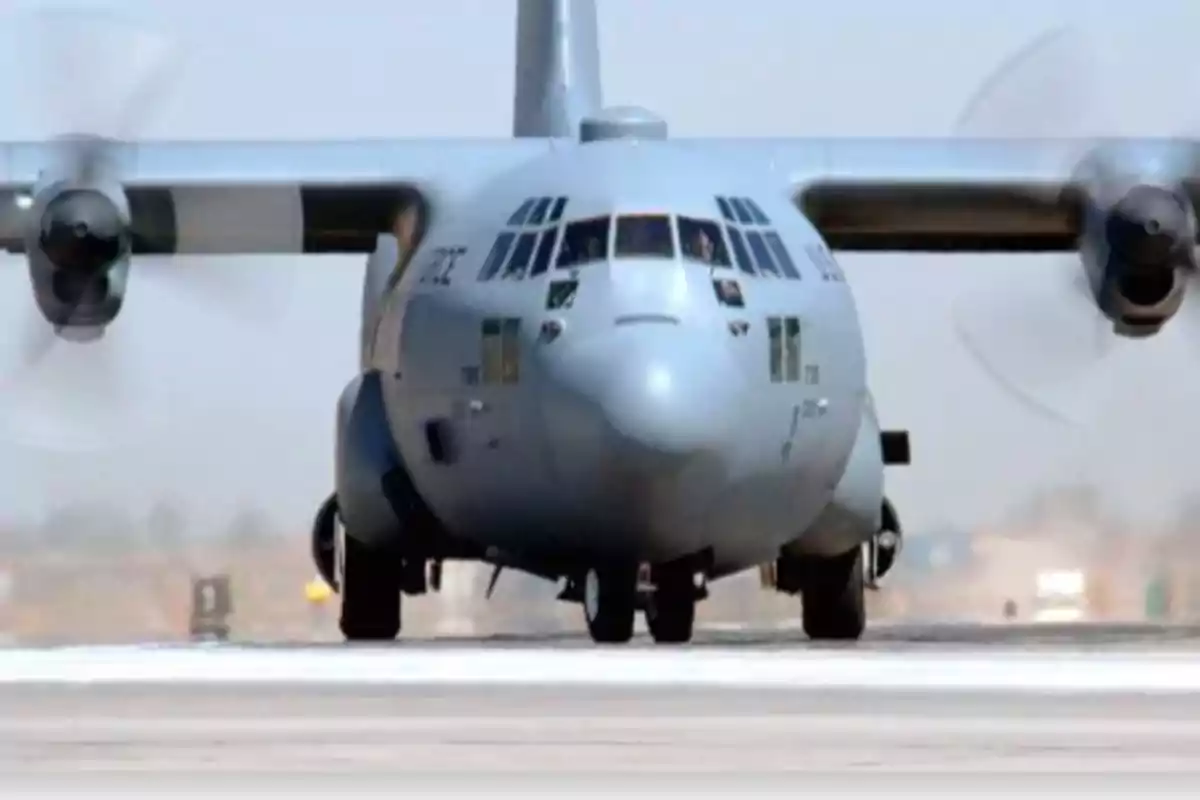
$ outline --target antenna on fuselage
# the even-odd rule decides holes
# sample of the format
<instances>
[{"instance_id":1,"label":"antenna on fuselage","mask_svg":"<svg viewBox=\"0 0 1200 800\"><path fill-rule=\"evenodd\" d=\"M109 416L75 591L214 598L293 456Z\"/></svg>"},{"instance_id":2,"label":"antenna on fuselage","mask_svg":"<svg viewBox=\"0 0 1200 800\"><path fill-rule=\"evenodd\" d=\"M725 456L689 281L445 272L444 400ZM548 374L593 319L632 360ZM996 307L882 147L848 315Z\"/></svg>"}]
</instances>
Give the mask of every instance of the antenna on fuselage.
<instances>
[{"instance_id":1,"label":"antenna on fuselage","mask_svg":"<svg viewBox=\"0 0 1200 800\"><path fill-rule=\"evenodd\" d=\"M602 95L596 0L517 0L515 79L513 111L513 136L519 138L538 138L547 137L576 138L583 120L602 108Z\"/></svg>"}]
</instances>

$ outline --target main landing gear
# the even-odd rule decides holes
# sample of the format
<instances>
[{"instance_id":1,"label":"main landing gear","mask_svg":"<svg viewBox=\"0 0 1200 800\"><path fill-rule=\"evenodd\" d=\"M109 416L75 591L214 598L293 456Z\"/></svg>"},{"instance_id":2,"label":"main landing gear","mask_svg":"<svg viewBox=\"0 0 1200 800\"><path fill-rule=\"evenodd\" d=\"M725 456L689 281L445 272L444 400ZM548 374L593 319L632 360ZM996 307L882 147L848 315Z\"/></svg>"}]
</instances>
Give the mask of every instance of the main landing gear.
<instances>
[{"instance_id":1,"label":"main landing gear","mask_svg":"<svg viewBox=\"0 0 1200 800\"><path fill-rule=\"evenodd\" d=\"M775 587L778 591L801 596L802 628L811 640L853 641L861 638L866 626L865 579L863 547L856 547L846 553L828 557L806 556L783 556L776 562Z\"/></svg>"},{"instance_id":2,"label":"main landing gear","mask_svg":"<svg viewBox=\"0 0 1200 800\"><path fill-rule=\"evenodd\" d=\"M339 629L348 642L374 642L395 640L402 628L402 599L404 594L421 596L431 584L436 592L440 583L440 569L427 569L432 564L423 558L405 557L397 544L391 542L375 543L364 542L347 535L334 499L320 513L333 515L322 521L329 525L324 535L314 540L314 556L321 574L337 592L340 606Z\"/></svg>"},{"instance_id":3,"label":"main landing gear","mask_svg":"<svg viewBox=\"0 0 1200 800\"><path fill-rule=\"evenodd\" d=\"M344 528L337 525L335 542L335 572L340 603L339 628L347 641L392 641L401 631L401 582L395 556L385 548L369 546L345 535Z\"/></svg>"},{"instance_id":4,"label":"main landing gear","mask_svg":"<svg viewBox=\"0 0 1200 800\"><path fill-rule=\"evenodd\" d=\"M643 611L649 632L656 643L671 644L687 643L692 637L697 601L703 596L696 583L696 574L690 565L662 565L651 569L648 575L636 566L612 565L593 567L586 572L582 581L582 603L589 634L595 643L619 644L628 642L633 637L635 617L640 607Z\"/></svg>"}]
</instances>

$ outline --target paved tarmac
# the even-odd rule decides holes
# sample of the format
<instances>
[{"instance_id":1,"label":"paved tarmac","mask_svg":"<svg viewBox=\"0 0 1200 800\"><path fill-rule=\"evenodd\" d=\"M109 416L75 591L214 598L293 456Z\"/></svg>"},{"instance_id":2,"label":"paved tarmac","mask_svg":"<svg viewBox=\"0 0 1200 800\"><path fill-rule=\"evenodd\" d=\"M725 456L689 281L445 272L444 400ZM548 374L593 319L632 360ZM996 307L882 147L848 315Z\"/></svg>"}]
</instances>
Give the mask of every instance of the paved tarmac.
<instances>
[{"instance_id":1,"label":"paved tarmac","mask_svg":"<svg viewBox=\"0 0 1200 800\"><path fill-rule=\"evenodd\" d=\"M1134 626L991 631L967 626L929 626L924 635L882 636L852 647L732 646L740 637L732 632L702 636L707 643L688 648L599 648L525 643L411 642L385 648L204 646L200 647L0 649L0 789L30 785L93 791L116 780L150 790L215 787L237 779L245 789L290 784L394 791L438 784L493 792L516 779L595 789L619 782L646 790L665 778L743 793L767 787L791 793L829 784L880 790L930 787L952 781L962 788L1042 788L1134 788L1193 795L1200 786L1200 653L1195 632Z\"/></svg>"}]
</instances>

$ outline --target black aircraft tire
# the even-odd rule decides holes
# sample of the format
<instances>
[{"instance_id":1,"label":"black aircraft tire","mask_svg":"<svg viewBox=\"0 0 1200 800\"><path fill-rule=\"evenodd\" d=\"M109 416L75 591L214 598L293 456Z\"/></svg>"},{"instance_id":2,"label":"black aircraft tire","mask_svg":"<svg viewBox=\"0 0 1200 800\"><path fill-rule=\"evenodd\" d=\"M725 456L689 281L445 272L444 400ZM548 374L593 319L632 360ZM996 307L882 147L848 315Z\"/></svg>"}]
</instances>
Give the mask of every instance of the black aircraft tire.
<instances>
[{"instance_id":1,"label":"black aircraft tire","mask_svg":"<svg viewBox=\"0 0 1200 800\"><path fill-rule=\"evenodd\" d=\"M314 564L321 578L333 589L337 590L336 562L337 556L335 549L336 545L337 529L340 525L339 510L336 494L331 494L319 509L314 522L311 538L312 556Z\"/></svg>"},{"instance_id":2,"label":"black aircraft tire","mask_svg":"<svg viewBox=\"0 0 1200 800\"><path fill-rule=\"evenodd\" d=\"M866 622L864 566L861 546L843 555L826 558L813 558L807 563L801 592L802 604L802 622L805 633L812 640L833 640L837 641L858 640L864 633Z\"/></svg>"},{"instance_id":3,"label":"black aircraft tire","mask_svg":"<svg viewBox=\"0 0 1200 800\"><path fill-rule=\"evenodd\" d=\"M339 540L342 562L339 576L339 596L341 604L339 627L346 641L392 641L401 631L401 600L398 562L388 553L361 543L339 531Z\"/></svg>"},{"instance_id":4,"label":"black aircraft tire","mask_svg":"<svg viewBox=\"0 0 1200 800\"><path fill-rule=\"evenodd\" d=\"M645 614L647 627L654 641L661 644L681 644L689 642L692 638L696 611L696 592L690 571L657 577L657 586L648 599Z\"/></svg>"},{"instance_id":5,"label":"black aircraft tire","mask_svg":"<svg viewBox=\"0 0 1200 800\"><path fill-rule=\"evenodd\" d=\"M637 570L615 567L590 569L584 579L583 605L589 634L594 642L600 644L625 644L633 637L637 603Z\"/></svg>"}]
</instances>

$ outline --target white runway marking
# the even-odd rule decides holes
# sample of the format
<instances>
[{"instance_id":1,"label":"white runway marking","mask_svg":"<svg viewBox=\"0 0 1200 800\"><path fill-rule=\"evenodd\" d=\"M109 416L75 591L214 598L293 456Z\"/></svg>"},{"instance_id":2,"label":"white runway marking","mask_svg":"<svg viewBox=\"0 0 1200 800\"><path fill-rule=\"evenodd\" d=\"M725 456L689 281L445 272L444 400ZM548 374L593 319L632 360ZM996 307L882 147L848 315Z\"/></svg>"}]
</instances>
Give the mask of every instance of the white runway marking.
<instances>
[{"instance_id":1,"label":"white runway marking","mask_svg":"<svg viewBox=\"0 0 1200 800\"><path fill-rule=\"evenodd\" d=\"M117 684L191 683L210 684L406 685L437 684L652 686L755 688L848 688L888 690L1102 692L1200 692L1200 652L1111 653L1064 651L1033 653L991 650L971 653L900 653L848 650L766 651L717 650L585 650L466 648L435 650L402 647L383 649L304 648L264 649L217 646L208 648L81 648L0 650L0 683Z\"/></svg>"}]
</instances>

